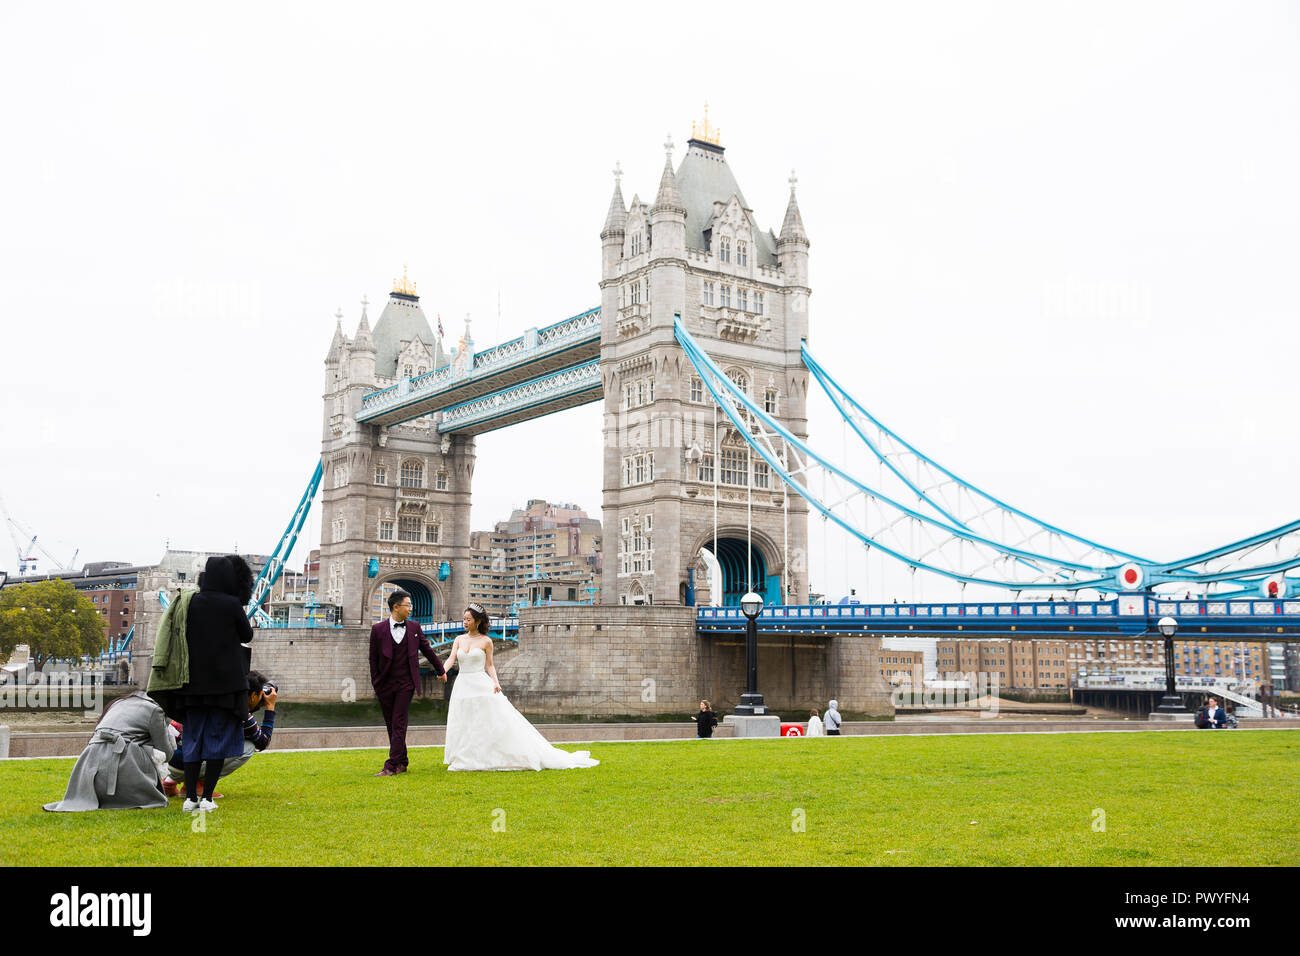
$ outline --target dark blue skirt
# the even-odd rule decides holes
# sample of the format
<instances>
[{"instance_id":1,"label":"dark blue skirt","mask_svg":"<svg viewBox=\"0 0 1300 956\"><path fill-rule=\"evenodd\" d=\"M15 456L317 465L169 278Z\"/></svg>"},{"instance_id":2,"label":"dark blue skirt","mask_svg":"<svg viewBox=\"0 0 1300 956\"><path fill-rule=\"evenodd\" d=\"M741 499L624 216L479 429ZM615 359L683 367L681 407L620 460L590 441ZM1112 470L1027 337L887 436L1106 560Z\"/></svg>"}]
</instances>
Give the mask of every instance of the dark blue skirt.
<instances>
[{"instance_id":1,"label":"dark blue skirt","mask_svg":"<svg viewBox=\"0 0 1300 956\"><path fill-rule=\"evenodd\" d=\"M187 711L182 733L182 752L184 761L188 763L237 757L242 755L244 739L243 726L229 710L207 707L189 707Z\"/></svg>"}]
</instances>

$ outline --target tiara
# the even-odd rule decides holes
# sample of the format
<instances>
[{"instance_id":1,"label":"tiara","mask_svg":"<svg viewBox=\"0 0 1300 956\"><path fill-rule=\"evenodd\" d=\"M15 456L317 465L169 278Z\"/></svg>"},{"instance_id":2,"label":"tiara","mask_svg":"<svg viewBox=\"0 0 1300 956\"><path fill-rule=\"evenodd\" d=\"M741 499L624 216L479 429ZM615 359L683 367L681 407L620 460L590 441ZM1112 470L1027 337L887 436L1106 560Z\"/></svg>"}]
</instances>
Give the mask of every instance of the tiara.
<instances>
[{"instance_id":1,"label":"tiara","mask_svg":"<svg viewBox=\"0 0 1300 956\"><path fill-rule=\"evenodd\" d=\"M471 603L466 607L470 610L478 614L486 614L485 608L481 605L477 603Z\"/></svg>"}]
</instances>

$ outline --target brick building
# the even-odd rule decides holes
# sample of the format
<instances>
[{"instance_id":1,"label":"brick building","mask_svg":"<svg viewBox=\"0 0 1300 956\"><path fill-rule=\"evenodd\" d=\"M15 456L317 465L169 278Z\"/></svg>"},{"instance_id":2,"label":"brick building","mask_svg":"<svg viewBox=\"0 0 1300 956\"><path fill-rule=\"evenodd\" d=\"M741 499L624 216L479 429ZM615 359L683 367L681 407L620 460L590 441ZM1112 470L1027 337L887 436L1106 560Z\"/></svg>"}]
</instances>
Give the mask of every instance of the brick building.
<instances>
[{"instance_id":1,"label":"brick building","mask_svg":"<svg viewBox=\"0 0 1300 956\"><path fill-rule=\"evenodd\" d=\"M491 615L500 615L529 602L529 590L538 590L538 600L547 601L545 581L557 582L549 600L568 603L594 603L601 589L601 522L573 504L553 504L541 499L532 499L524 509L516 509L506 521L498 522L491 531L471 532L470 600L483 604ZM531 584L541 584L541 589L530 589Z\"/></svg>"}]
</instances>

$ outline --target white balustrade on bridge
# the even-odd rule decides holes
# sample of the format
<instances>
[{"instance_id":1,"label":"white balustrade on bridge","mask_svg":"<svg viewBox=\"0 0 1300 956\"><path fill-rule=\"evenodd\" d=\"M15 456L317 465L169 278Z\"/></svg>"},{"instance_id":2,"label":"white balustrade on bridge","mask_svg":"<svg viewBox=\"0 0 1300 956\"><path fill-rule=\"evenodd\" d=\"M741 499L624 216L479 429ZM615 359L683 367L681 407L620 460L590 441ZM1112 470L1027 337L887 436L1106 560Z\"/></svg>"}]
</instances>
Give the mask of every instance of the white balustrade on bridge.
<instances>
[{"instance_id":1,"label":"white balustrade on bridge","mask_svg":"<svg viewBox=\"0 0 1300 956\"><path fill-rule=\"evenodd\" d=\"M599 360L496 392L491 395L446 409L438 426L439 433L469 431L473 426L497 421L518 411L553 406L561 400L602 388Z\"/></svg>"},{"instance_id":2,"label":"white balustrade on bridge","mask_svg":"<svg viewBox=\"0 0 1300 956\"><path fill-rule=\"evenodd\" d=\"M599 347L600 327L600 309L596 308L541 329L529 329L520 337L476 353L468 367L462 367L460 362L411 378L404 378L394 385L364 396L361 409L356 416L357 421L370 421L398 410L410 407L412 412L408 417L417 417L446 407L436 401L441 393L463 392L467 386L511 372L526 372L527 368L580 345ZM453 397L446 404L456 404Z\"/></svg>"}]
</instances>

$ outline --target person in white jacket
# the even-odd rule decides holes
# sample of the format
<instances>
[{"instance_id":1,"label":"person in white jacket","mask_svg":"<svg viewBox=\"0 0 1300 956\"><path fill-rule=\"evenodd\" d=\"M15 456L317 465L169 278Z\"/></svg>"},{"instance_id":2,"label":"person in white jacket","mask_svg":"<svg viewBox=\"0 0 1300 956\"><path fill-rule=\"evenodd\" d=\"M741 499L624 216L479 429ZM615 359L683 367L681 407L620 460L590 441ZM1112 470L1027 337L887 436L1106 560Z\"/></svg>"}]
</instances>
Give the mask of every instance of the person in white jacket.
<instances>
[{"instance_id":1,"label":"person in white jacket","mask_svg":"<svg viewBox=\"0 0 1300 956\"><path fill-rule=\"evenodd\" d=\"M837 700L833 699L829 701L829 707L825 714L824 718L825 730L827 735L836 736L840 735L840 730L842 723L841 717L837 709Z\"/></svg>"},{"instance_id":2,"label":"person in white jacket","mask_svg":"<svg viewBox=\"0 0 1300 956\"><path fill-rule=\"evenodd\" d=\"M811 714L807 727L806 736L811 737L825 736L824 726L815 709Z\"/></svg>"}]
</instances>

